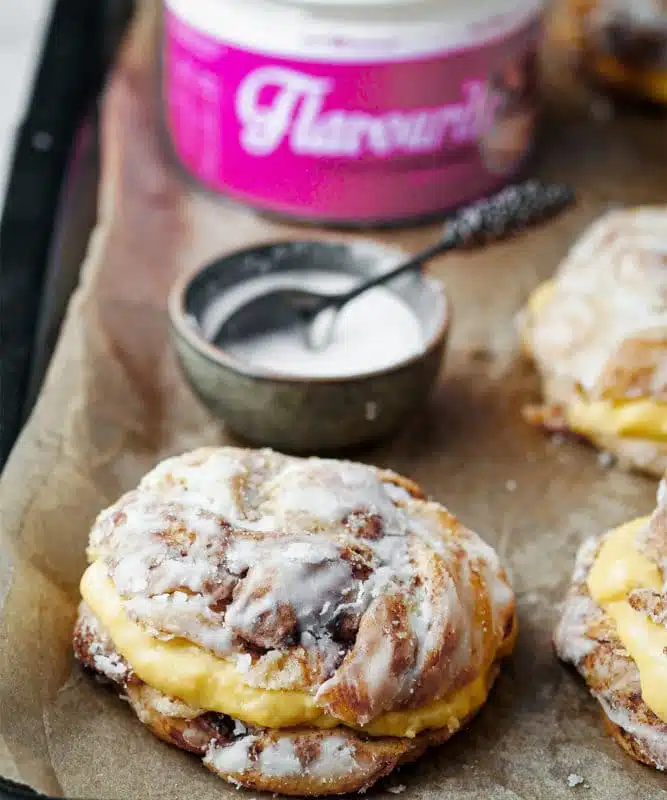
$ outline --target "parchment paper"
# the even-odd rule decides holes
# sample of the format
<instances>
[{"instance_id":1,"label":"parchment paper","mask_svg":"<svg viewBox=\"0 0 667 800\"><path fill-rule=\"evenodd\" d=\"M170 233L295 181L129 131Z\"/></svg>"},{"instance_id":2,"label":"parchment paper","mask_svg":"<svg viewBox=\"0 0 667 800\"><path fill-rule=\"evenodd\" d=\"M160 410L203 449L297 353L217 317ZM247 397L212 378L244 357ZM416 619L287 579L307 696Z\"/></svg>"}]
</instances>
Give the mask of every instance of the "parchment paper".
<instances>
[{"instance_id":1,"label":"parchment paper","mask_svg":"<svg viewBox=\"0 0 667 800\"><path fill-rule=\"evenodd\" d=\"M155 8L147 4L122 55L105 102L100 220L40 401L6 468L0 488L0 773L51 795L119 800L240 797L192 757L157 741L116 697L94 684L72 663L70 640L89 525L98 511L135 483L157 459L204 443L227 442L223 429L204 412L182 382L166 341L165 297L174 275L220 252L265 239L312 233L263 220L253 213L190 191L164 155L156 123L153 45ZM549 638L580 539L652 508L656 482L601 467L594 453L580 445L551 442L522 423L518 409L537 387L534 377L518 360L511 320L531 288L550 274L576 235L606 206L667 200L664 121L620 118L611 122L556 115L550 120L537 172L545 177L570 180L581 192L578 208L540 229L478 253L446 256L432 270L446 280L455 308L455 324L447 369L429 407L393 441L357 457L409 474L495 545L508 568L520 601L520 643L482 714L467 731L372 791L373 796L389 797L388 788L405 785L404 798L567 798L576 793L601 800L667 797L667 778L632 762L603 732L598 708L576 676L555 661ZM435 239L436 227L380 234L377 238L413 250Z\"/></svg>"}]
</instances>

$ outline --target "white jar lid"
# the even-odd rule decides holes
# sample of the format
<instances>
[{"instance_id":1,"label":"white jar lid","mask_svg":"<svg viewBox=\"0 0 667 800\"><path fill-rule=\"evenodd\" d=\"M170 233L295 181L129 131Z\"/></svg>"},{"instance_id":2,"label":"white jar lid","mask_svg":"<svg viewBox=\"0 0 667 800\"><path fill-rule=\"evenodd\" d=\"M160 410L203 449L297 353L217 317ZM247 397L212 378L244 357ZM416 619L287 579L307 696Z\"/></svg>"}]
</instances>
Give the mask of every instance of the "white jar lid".
<instances>
[{"instance_id":1,"label":"white jar lid","mask_svg":"<svg viewBox=\"0 0 667 800\"><path fill-rule=\"evenodd\" d=\"M429 13L437 12L440 16L448 18L452 22L462 20L481 20L496 14L514 13L529 9L536 11L543 9L546 0L464 0L394 0L283 0L284 5L298 8L317 7L333 9L337 8L361 12L365 9L380 10L384 8L390 13L394 9L403 11L411 6L417 11Z\"/></svg>"},{"instance_id":2,"label":"white jar lid","mask_svg":"<svg viewBox=\"0 0 667 800\"><path fill-rule=\"evenodd\" d=\"M245 4L234 0L163 0L168 10L201 33L232 45L277 56L327 61L334 56L336 61L368 59L374 63L385 59L424 57L432 53L441 55L448 50L482 42L518 29L541 12L544 0L385 0L246 0ZM323 37L345 36L362 40L357 49L351 46L333 51L330 43L316 40L314 34ZM384 54L368 47L366 37L394 38L391 51ZM493 20L492 29L475 30L471 27L486 20Z\"/></svg>"}]
</instances>

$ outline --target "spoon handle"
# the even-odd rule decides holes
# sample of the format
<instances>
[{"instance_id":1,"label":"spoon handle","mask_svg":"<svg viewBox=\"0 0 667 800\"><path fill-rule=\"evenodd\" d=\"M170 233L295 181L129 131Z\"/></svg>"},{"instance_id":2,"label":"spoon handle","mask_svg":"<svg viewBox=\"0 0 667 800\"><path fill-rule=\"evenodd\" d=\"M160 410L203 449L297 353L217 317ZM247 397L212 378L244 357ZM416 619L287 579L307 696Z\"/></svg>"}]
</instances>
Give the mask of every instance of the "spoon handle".
<instances>
[{"instance_id":1,"label":"spoon handle","mask_svg":"<svg viewBox=\"0 0 667 800\"><path fill-rule=\"evenodd\" d=\"M377 275L356 286L347 293L336 298L335 305L339 308L359 295L370 289L388 282L405 273L419 268L432 259L441 254L459 246L458 237L455 232L447 230L444 237L439 241L415 255L392 270ZM331 305L330 301L325 303Z\"/></svg>"},{"instance_id":2,"label":"spoon handle","mask_svg":"<svg viewBox=\"0 0 667 800\"><path fill-rule=\"evenodd\" d=\"M416 269L437 256L450 250L467 248L501 239L530 226L554 216L574 201L574 194L571 188L564 184L546 184L532 179L522 184L508 187L493 196L466 207L457 213L446 223L440 240L389 271L375 276L336 299L335 307L340 308L351 300L369 289L387 282L409 271Z\"/></svg>"}]
</instances>

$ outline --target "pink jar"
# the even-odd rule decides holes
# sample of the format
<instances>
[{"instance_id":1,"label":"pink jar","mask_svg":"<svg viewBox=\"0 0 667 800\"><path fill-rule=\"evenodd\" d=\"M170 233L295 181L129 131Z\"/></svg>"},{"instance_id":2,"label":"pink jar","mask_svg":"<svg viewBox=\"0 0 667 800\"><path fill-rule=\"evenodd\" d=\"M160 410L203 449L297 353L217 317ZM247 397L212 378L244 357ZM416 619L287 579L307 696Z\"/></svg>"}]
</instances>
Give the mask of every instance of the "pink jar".
<instances>
[{"instance_id":1,"label":"pink jar","mask_svg":"<svg viewBox=\"0 0 667 800\"><path fill-rule=\"evenodd\" d=\"M513 177L531 150L536 118L535 60L542 20L542 0L242 0L165 0L163 74L167 125L176 154L188 171L209 188L269 213L323 223L363 225L394 223L427 217L489 193Z\"/></svg>"}]
</instances>

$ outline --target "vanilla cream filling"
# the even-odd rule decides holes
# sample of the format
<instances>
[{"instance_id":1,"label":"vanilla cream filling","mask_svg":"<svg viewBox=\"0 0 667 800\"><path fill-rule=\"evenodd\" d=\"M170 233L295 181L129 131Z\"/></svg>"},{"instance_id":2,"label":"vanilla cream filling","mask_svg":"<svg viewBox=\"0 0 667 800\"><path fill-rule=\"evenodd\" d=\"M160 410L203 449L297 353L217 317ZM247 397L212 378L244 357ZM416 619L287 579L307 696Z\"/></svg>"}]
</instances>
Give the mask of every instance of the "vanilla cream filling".
<instances>
[{"instance_id":1,"label":"vanilla cream filling","mask_svg":"<svg viewBox=\"0 0 667 800\"><path fill-rule=\"evenodd\" d=\"M632 590L642 588L660 590L664 582L659 567L639 550L636 543L637 534L648 524L648 518L641 518L625 525L612 532L603 544L588 577L588 587L593 599L614 621L619 638L638 668L643 701L662 720L667 722L667 628L652 621L646 614L632 608L627 599Z\"/></svg>"},{"instance_id":2,"label":"vanilla cream filling","mask_svg":"<svg viewBox=\"0 0 667 800\"><path fill-rule=\"evenodd\" d=\"M652 440L658 442L667 442L667 404L648 399L639 399L619 402L605 401L578 401L564 408L564 416L568 427L575 432L588 438L609 437L635 438Z\"/></svg>"},{"instance_id":3,"label":"vanilla cream filling","mask_svg":"<svg viewBox=\"0 0 667 800\"><path fill-rule=\"evenodd\" d=\"M102 562L97 561L87 569L81 581L81 595L109 634L116 648L142 681L165 694L179 699L193 707L225 714L246 723L262 727L279 728L305 724L320 728L332 728L342 725L340 720L324 712L316 704L313 696L305 692L286 690L271 690L248 686L234 664L215 655L184 639L160 640L153 637L127 615ZM417 708L384 713L365 726L350 726L374 736L414 737L423 730L446 728L453 731L459 728L465 719L480 708L488 697L492 664L474 680L451 696ZM510 636L499 657L511 651L513 642Z\"/></svg>"}]
</instances>

